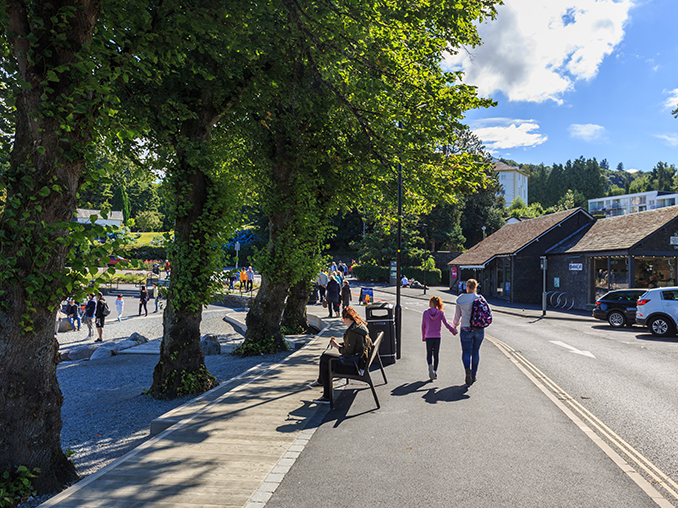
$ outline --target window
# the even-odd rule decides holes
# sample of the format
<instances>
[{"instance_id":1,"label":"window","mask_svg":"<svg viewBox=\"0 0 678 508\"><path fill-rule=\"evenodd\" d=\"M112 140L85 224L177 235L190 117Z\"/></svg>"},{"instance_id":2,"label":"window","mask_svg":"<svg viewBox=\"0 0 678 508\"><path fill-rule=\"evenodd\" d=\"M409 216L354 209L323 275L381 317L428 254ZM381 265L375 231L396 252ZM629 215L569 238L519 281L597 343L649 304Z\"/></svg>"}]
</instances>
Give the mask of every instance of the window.
<instances>
[{"instance_id":1,"label":"window","mask_svg":"<svg viewBox=\"0 0 678 508\"><path fill-rule=\"evenodd\" d=\"M678 291L662 291L662 295L664 300L678 300Z\"/></svg>"}]
</instances>

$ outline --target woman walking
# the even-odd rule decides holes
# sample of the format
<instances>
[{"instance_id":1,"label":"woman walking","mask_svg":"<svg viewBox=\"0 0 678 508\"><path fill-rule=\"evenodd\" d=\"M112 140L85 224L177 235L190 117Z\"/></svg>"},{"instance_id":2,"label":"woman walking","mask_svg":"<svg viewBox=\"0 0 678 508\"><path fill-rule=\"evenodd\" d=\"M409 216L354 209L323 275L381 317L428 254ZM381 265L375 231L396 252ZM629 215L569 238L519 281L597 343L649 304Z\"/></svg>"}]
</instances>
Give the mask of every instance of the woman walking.
<instances>
[{"instance_id":1,"label":"woman walking","mask_svg":"<svg viewBox=\"0 0 678 508\"><path fill-rule=\"evenodd\" d=\"M147 303L149 299L149 294L145 286L141 286L140 294L139 299L139 314L137 315L141 316L143 308L146 317L148 315L147 304Z\"/></svg>"},{"instance_id":2,"label":"woman walking","mask_svg":"<svg viewBox=\"0 0 678 508\"><path fill-rule=\"evenodd\" d=\"M110 313L108 306L101 292L99 292L97 298L96 302L95 315L95 324L98 335L98 337L94 342L102 342L103 329L106 315Z\"/></svg>"},{"instance_id":3,"label":"woman walking","mask_svg":"<svg viewBox=\"0 0 678 508\"><path fill-rule=\"evenodd\" d=\"M460 323L460 338L462 349L462 360L465 370L465 381L466 385L471 386L476 380L476 374L478 369L479 359L479 350L484 337L484 328L471 328L471 316L474 300L479 297L476 293L477 283L476 279L469 279L466 283L466 292L458 297L456 303L457 306L453 323L455 329Z\"/></svg>"},{"instance_id":4,"label":"woman walking","mask_svg":"<svg viewBox=\"0 0 678 508\"><path fill-rule=\"evenodd\" d=\"M455 336L458 331L447 323L443 309L443 304L441 298L434 296L429 299L429 308L423 313L422 320L422 339L426 344L428 371L429 377L431 381L437 378L437 373L439 361L439 354L441 338L441 323Z\"/></svg>"},{"instance_id":5,"label":"woman walking","mask_svg":"<svg viewBox=\"0 0 678 508\"><path fill-rule=\"evenodd\" d=\"M343 336L343 343L337 343L334 337L331 337L328 349L321 355L318 378L308 386L315 387L323 386L324 391L322 397L313 400L314 403L323 404L330 403L330 388L332 381L330 373L330 361L342 355L350 356L356 354L360 357L359 366L363 369L370 355L372 348L372 342L365 322L352 307L346 307L342 312L342 319L347 328ZM336 365L336 371L342 373L355 373L355 367L350 365L340 365ZM338 352L333 351L332 348L337 348Z\"/></svg>"}]
</instances>

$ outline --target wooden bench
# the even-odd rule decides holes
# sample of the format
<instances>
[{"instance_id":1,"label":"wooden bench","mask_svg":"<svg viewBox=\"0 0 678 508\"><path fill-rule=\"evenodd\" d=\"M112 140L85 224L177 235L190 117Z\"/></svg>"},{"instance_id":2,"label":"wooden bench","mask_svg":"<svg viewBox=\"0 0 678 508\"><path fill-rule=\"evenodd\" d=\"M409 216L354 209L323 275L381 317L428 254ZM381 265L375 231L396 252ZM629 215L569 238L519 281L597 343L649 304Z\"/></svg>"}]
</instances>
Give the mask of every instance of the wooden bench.
<instances>
[{"instance_id":1,"label":"wooden bench","mask_svg":"<svg viewBox=\"0 0 678 508\"><path fill-rule=\"evenodd\" d=\"M370 368L375 359L378 359L379 366L384 380L384 384L388 384L385 374L382 361L379 355L379 348L384 336L384 331L378 333L376 340L373 343L372 351L368 361L364 369L359 369L359 363L360 359L358 355L348 356L341 356L335 359L331 359L329 364L330 372L330 406L334 409L333 379L338 378L358 380L369 384L378 409L381 407L375 390L373 381L370 375ZM338 364L352 366L356 369L354 373L338 373L334 371L334 367Z\"/></svg>"}]
</instances>

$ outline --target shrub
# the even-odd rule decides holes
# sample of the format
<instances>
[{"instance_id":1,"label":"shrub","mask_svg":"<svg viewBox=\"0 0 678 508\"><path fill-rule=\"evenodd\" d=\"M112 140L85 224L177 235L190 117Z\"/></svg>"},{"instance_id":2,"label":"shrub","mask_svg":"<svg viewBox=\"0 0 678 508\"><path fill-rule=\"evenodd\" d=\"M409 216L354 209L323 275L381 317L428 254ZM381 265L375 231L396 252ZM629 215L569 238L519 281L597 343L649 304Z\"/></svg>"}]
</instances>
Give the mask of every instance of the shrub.
<instances>
[{"instance_id":1,"label":"shrub","mask_svg":"<svg viewBox=\"0 0 678 508\"><path fill-rule=\"evenodd\" d=\"M37 467L31 472L26 466L19 466L13 474L8 471L4 471L0 480L0 508L15 506L19 503L26 501L29 497L35 493L35 490L32 483L32 479L37 477L40 471Z\"/></svg>"},{"instance_id":2,"label":"shrub","mask_svg":"<svg viewBox=\"0 0 678 508\"><path fill-rule=\"evenodd\" d=\"M353 275L360 281L379 282L390 283L390 267L380 267L373 265L356 265L353 269ZM427 285L439 285L441 281L442 275L440 269L435 269L425 270L419 267L402 267L401 271L408 279L413 278L422 284L425 280ZM424 279L424 273L426 273L426 277Z\"/></svg>"}]
</instances>

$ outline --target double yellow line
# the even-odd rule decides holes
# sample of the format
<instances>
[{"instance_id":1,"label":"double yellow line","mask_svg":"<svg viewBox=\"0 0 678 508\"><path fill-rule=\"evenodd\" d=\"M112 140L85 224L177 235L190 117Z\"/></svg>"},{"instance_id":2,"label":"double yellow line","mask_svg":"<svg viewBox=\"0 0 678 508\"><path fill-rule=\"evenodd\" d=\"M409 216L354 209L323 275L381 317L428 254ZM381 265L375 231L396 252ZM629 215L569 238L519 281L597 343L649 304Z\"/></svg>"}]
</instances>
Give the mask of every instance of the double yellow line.
<instances>
[{"instance_id":1,"label":"double yellow line","mask_svg":"<svg viewBox=\"0 0 678 508\"><path fill-rule=\"evenodd\" d=\"M501 351L560 409L626 473L633 481L655 501L658 506L669 508L675 506L653 487L658 485L676 501L678 501L678 484L625 441L599 419L566 392L519 352L515 350L505 343L493 337L485 336ZM652 481L647 480L636 470L642 470Z\"/></svg>"}]
</instances>

